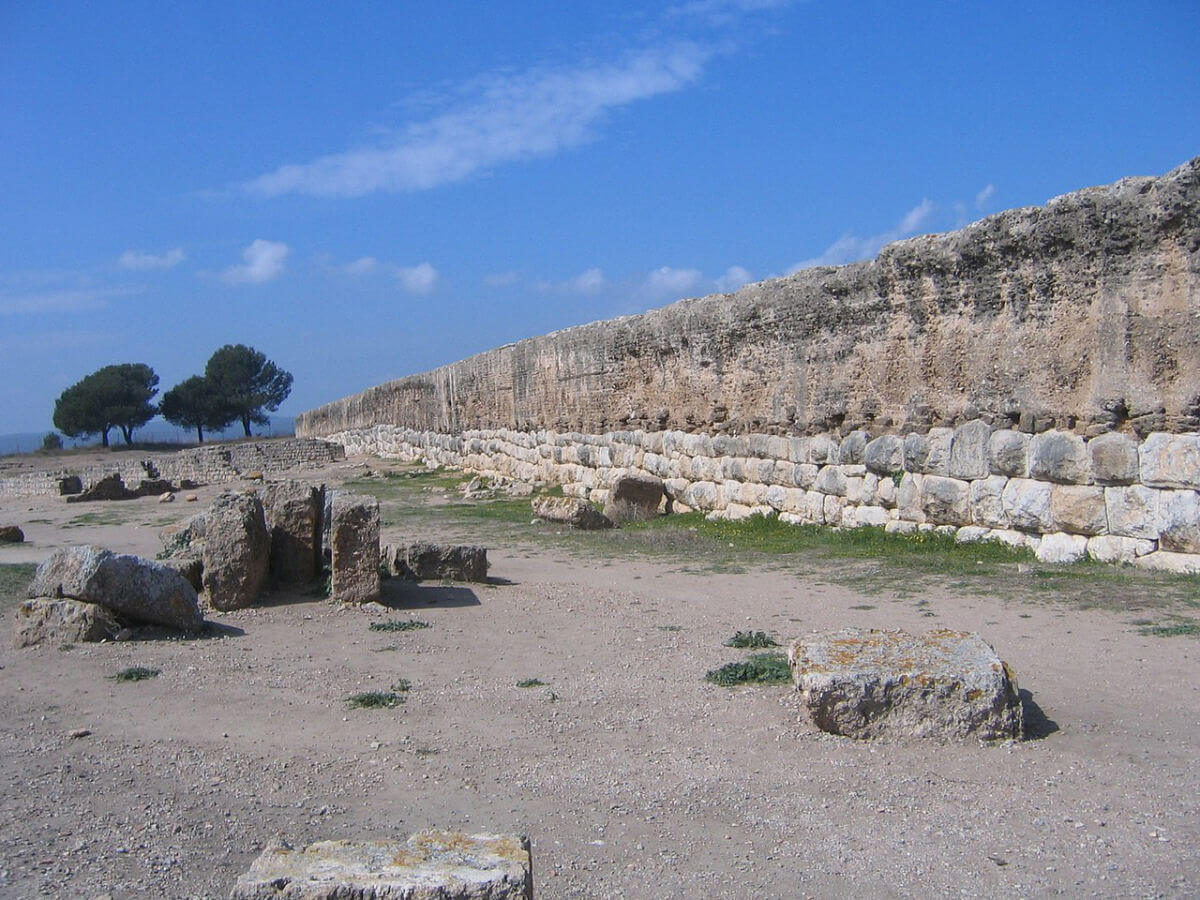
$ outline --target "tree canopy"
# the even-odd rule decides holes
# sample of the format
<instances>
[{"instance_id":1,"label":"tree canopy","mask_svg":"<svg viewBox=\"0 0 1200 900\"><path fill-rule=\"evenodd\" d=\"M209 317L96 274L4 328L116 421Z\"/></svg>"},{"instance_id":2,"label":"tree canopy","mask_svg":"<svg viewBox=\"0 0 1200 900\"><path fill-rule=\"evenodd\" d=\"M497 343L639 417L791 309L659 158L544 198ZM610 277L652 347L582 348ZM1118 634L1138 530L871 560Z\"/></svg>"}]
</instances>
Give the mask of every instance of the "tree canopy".
<instances>
[{"instance_id":1,"label":"tree canopy","mask_svg":"<svg viewBox=\"0 0 1200 900\"><path fill-rule=\"evenodd\" d=\"M131 444L134 429L147 423L157 412L156 406L150 402L157 392L158 377L148 365L127 363L103 367L65 390L56 401L53 419L54 426L68 436L75 437L91 434L101 434L104 447L109 445L108 434L112 427L120 428L126 443Z\"/></svg>"},{"instance_id":2,"label":"tree canopy","mask_svg":"<svg viewBox=\"0 0 1200 900\"><path fill-rule=\"evenodd\" d=\"M221 430L239 416L219 394L211 382L204 376L197 375L189 377L166 392L163 396L160 406L161 415L169 422L183 428L196 428L199 443L204 442L204 430Z\"/></svg>"},{"instance_id":3,"label":"tree canopy","mask_svg":"<svg viewBox=\"0 0 1200 900\"><path fill-rule=\"evenodd\" d=\"M246 437L251 436L250 423L265 424L270 420L265 411L275 411L290 393L293 381L291 373L279 368L262 353L248 345L226 345L215 351L206 364L204 376L230 412L227 422L241 419Z\"/></svg>"}]
</instances>

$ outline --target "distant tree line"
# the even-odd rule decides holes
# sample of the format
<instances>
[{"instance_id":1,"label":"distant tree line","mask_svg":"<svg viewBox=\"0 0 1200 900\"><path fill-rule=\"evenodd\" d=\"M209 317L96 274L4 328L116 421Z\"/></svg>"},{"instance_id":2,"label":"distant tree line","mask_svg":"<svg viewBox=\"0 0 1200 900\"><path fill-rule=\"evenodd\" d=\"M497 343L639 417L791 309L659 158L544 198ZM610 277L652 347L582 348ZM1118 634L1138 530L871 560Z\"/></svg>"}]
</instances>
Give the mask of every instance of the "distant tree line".
<instances>
[{"instance_id":1,"label":"distant tree line","mask_svg":"<svg viewBox=\"0 0 1200 900\"><path fill-rule=\"evenodd\" d=\"M223 346L212 354L202 375L191 376L164 393L160 405L152 402L158 391L159 378L149 366L137 362L105 366L65 390L55 402L53 425L70 438L99 434L105 447L109 446L109 431L119 427L126 444L131 444L134 429L148 423L157 413L173 424L186 429L196 429L198 440L203 443L205 430L218 431L240 420L246 437L251 436L250 423L265 424L270 420L265 413L276 411L290 393L294 377L252 347L238 344Z\"/></svg>"}]
</instances>

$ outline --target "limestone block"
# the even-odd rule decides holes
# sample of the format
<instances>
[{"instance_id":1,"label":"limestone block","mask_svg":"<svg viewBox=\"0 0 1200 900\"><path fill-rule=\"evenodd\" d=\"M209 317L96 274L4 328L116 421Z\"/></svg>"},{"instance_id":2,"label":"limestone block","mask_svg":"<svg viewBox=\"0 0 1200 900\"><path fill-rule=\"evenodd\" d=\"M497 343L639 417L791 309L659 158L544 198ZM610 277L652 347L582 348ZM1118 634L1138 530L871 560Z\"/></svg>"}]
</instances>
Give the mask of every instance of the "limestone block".
<instances>
[{"instance_id":1,"label":"limestone block","mask_svg":"<svg viewBox=\"0 0 1200 900\"><path fill-rule=\"evenodd\" d=\"M886 508L892 509L896 507L898 487L894 479L890 477L879 479L876 491L876 498L878 503Z\"/></svg>"},{"instance_id":2,"label":"limestone block","mask_svg":"<svg viewBox=\"0 0 1200 900\"><path fill-rule=\"evenodd\" d=\"M203 561L204 567L203 580L205 593L213 607L219 610L239 609L250 605L258 598L268 576L271 543L262 503L255 494L224 494L217 498L207 511Z\"/></svg>"},{"instance_id":3,"label":"limestone block","mask_svg":"<svg viewBox=\"0 0 1200 900\"><path fill-rule=\"evenodd\" d=\"M889 522L889 517L887 511L880 507L876 506L860 506L857 510L857 518L859 525L884 526Z\"/></svg>"},{"instance_id":4,"label":"limestone block","mask_svg":"<svg viewBox=\"0 0 1200 900\"><path fill-rule=\"evenodd\" d=\"M870 437L866 431L860 430L855 430L846 435L842 439L838 454L838 463L843 465L858 464L864 464L865 449Z\"/></svg>"},{"instance_id":5,"label":"limestone block","mask_svg":"<svg viewBox=\"0 0 1200 900\"><path fill-rule=\"evenodd\" d=\"M1191 490L1163 490L1160 497L1159 518L1160 523L1159 544L1161 550L1180 553L1200 553L1200 494Z\"/></svg>"},{"instance_id":6,"label":"limestone block","mask_svg":"<svg viewBox=\"0 0 1200 900\"><path fill-rule=\"evenodd\" d=\"M788 460L790 451L789 445L789 441L786 437L772 435L767 437L766 442L764 456L774 460Z\"/></svg>"},{"instance_id":7,"label":"limestone block","mask_svg":"<svg viewBox=\"0 0 1200 900\"><path fill-rule=\"evenodd\" d=\"M936 524L966 525L970 522L969 486L967 482L947 477L930 475L925 477L923 486L921 503L923 512L926 518Z\"/></svg>"},{"instance_id":8,"label":"limestone block","mask_svg":"<svg viewBox=\"0 0 1200 900\"><path fill-rule=\"evenodd\" d=\"M1000 429L992 433L989 442L989 454L991 471L996 474L1023 478L1028 477L1029 465L1028 461L1029 435L1010 429Z\"/></svg>"},{"instance_id":9,"label":"limestone block","mask_svg":"<svg viewBox=\"0 0 1200 900\"><path fill-rule=\"evenodd\" d=\"M331 595L340 602L360 604L378 601L380 594L380 525L379 502L372 498L340 491L334 498L332 513L331 538L332 563L331 568Z\"/></svg>"},{"instance_id":10,"label":"limestone block","mask_svg":"<svg viewBox=\"0 0 1200 900\"><path fill-rule=\"evenodd\" d=\"M795 486L806 489L811 489L815 484L816 479L819 472L819 467L814 464L804 463L794 465L792 472L792 482Z\"/></svg>"},{"instance_id":11,"label":"limestone block","mask_svg":"<svg viewBox=\"0 0 1200 900\"><path fill-rule=\"evenodd\" d=\"M723 482L720 486L718 501L718 506L724 507L731 503L736 503L740 501L742 482L734 480L728 480Z\"/></svg>"},{"instance_id":12,"label":"limestone block","mask_svg":"<svg viewBox=\"0 0 1200 900\"><path fill-rule=\"evenodd\" d=\"M673 500L682 500L691 482L685 479L669 479L664 481L664 490L667 496Z\"/></svg>"},{"instance_id":13,"label":"limestone block","mask_svg":"<svg viewBox=\"0 0 1200 900\"><path fill-rule=\"evenodd\" d=\"M879 505L877 499L877 491L880 478L874 473L868 471L863 477L863 482L861 490L861 503L868 505Z\"/></svg>"},{"instance_id":14,"label":"limestone block","mask_svg":"<svg viewBox=\"0 0 1200 900\"><path fill-rule=\"evenodd\" d=\"M729 521L744 521L752 517L755 513L754 508L749 505L734 502L727 505L725 509L721 511L721 517Z\"/></svg>"},{"instance_id":15,"label":"limestone block","mask_svg":"<svg viewBox=\"0 0 1200 900\"><path fill-rule=\"evenodd\" d=\"M604 514L615 524L652 519L656 517L665 492L663 481L653 476L623 475L615 480L612 488L604 503Z\"/></svg>"},{"instance_id":16,"label":"limestone block","mask_svg":"<svg viewBox=\"0 0 1200 900\"><path fill-rule=\"evenodd\" d=\"M1134 564L1140 567L1179 574L1200 575L1200 554L1180 553L1160 550L1140 557L1135 560Z\"/></svg>"},{"instance_id":17,"label":"limestone block","mask_svg":"<svg viewBox=\"0 0 1200 900\"><path fill-rule=\"evenodd\" d=\"M814 490L806 492L806 502L805 515L806 519L814 524L825 524L824 505L826 495Z\"/></svg>"},{"instance_id":18,"label":"limestone block","mask_svg":"<svg viewBox=\"0 0 1200 900\"><path fill-rule=\"evenodd\" d=\"M848 478L853 477L864 477L866 473L866 469L865 465L859 464L843 464L838 466L843 475Z\"/></svg>"},{"instance_id":19,"label":"limestone block","mask_svg":"<svg viewBox=\"0 0 1200 900\"><path fill-rule=\"evenodd\" d=\"M864 464L869 471L877 475L888 476L894 472L904 470L904 440L896 435L886 434L872 440L866 445L864 453Z\"/></svg>"},{"instance_id":20,"label":"limestone block","mask_svg":"<svg viewBox=\"0 0 1200 900\"><path fill-rule=\"evenodd\" d=\"M819 435L810 439L808 443L809 451L809 457L808 462L819 465L838 462L838 445L833 439L826 435Z\"/></svg>"},{"instance_id":21,"label":"limestone block","mask_svg":"<svg viewBox=\"0 0 1200 900\"><path fill-rule=\"evenodd\" d=\"M528 840L515 835L473 834L427 830L402 842L394 840L358 841L321 841L296 850L281 842L269 845L237 880L230 894L230 900L315 900L319 898L351 898L365 900L533 900L532 857Z\"/></svg>"},{"instance_id":22,"label":"limestone block","mask_svg":"<svg viewBox=\"0 0 1200 900\"><path fill-rule=\"evenodd\" d=\"M953 434L953 429L945 428L933 428L925 435L910 433L905 438L904 467L905 471L922 474L948 475L950 451Z\"/></svg>"},{"instance_id":23,"label":"limestone block","mask_svg":"<svg viewBox=\"0 0 1200 900\"><path fill-rule=\"evenodd\" d=\"M113 637L122 627L110 610L97 604L65 598L36 597L21 602L17 608L14 625L13 647L20 648L44 644L56 647L71 643L97 642Z\"/></svg>"},{"instance_id":24,"label":"limestone block","mask_svg":"<svg viewBox=\"0 0 1200 900\"><path fill-rule=\"evenodd\" d=\"M854 505L847 505L842 508L841 515L840 527L847 529L857 528L860 524L857 516L858 507Z\"/></svg>"},{"instance_id":25,"label":"limestone block","mask_svg":"<svg viewBox=\"0 0 1200 900\"><path fill-rule=\"evenodd\" d=\"M791 525L801 525L806 524L806 520L799 514L788 512L779 513L778 519L781 521Z\"/></svg>"},{"instance_id":26,"label":"limestone block","mask_svg":"<svg viewBox=\"0 0 1200 900\"><path fill-rule=\"evenodd\" d=\"M794 488L784 489L784 501L780 508L788 512L799 514L803 512L805 508L807 492L803 490Z\"/></svg>"},{"instance_id":27,"label":"limestone block","mask_svg":"<svg viewBox=\"0 0 1200 900\"><path fill-rule=\"evenodd\" d=\"M816 490L824 494L838 496L844 496L846 492L846 478L839 466L833 465L827 465L822 467L817 476L814 486Z\"/></svg>"},{"instance_id":28,"label":"limestone block","mask_svg":"<svg viewBox=\"0 0 1200 900\"><path fill-rule=\"evenodd\" d=\"M1121 487L1108 487L1104 489L1109 532L1114 535L1155 541L1159 537L1161 491L1139 485Z\"/></svg>"},{"instance_id":29,"label":"limestone block","mask_svg":"<svg viewBox=\"0 0 1200 900\"><path fill-rule=\"evenodd\" d=\"M264 512L270 537L269 571L275 583L282 585L304 584L312 581L321 570L323 558L322 549L322 519L324 508L324 486L317 487L292 480L268 484L265 493Z\"/></svg>"},{"instance_id":30,"label":"limestone block","mask_svg":"<svg viewBox=\"0 0 1200 900\"><path fill-rule=\"evenodd\" d=\"M1107 563L1130 563L1139 557L1155 551L1157 545L1153 541L1110 535L1100 535L1089 538L1087 545L1087 555L1097 561Z\"/></svg>"},{"instance_id":31,"label":"limestone block","mask_svg":"<svg viewBox=\"0 0 1200 900\"><path fill-rule=\"evenodd\" d=\"M862 503L864 477L848 477L846 480L846 498L848 503L857 504Z\"/></svg>"},{"instance_id":32,"label":"limestone block","mask_svg":"<svg viewBox=\"0 0 1200 900\"><path fill-rule=\"evenodd\" d=\"M777 485L771 485L766 491L763 499L765 503L777 511L785 508L787 496L787 490L781 486Z\"/></svg>"},{"instance_id":33,"label":"limestone block","mask_svg":"<svg viewBox=\"0 0 1200 900\"><path fill-rule=\"evenodd\" d=\"M1011 526L1018 530L1032 532L1046 532L1052 530L1053 524L1050 508L1051 484L1029 479L1011 478L1003 490L1003 501L1005 514Z\"/></svg>"},{"instance_id":34,"label":"limestone block","mask_svg":"<svg viewBox=\"0 0 1200 900\"><path fill-rule=\"evenodd\" d=\"M683 452L692 457L711 457L712 453L712 446L711 439L708 435L701 433L690 434L685 435L682 441L682 448Z\"/></svg>"},{"instance_id":35,"label":"limestone block","mask_svg":"<svg viewBox=\"0 0 1200 900\"><path fill-rule=\"evenodd\" d=\"M832 495L825 495L823 507L823 515L824 523L831 526L836 527L841 525L842 513L845 503L844 498Z\"/></svg>"},{"instance_id":36,"label":"limestone block","mask_svg":"<svg viewBox=\"0 0 1200 900\"><path fill-rule=\"evenodd\" d=\"M737 498L738 502L751 506L760 506L766 503L765 496L768 489L768 485L747 482L742 484Z\"/></svg>"},{"instance_id":37,"label":"limestone block","mask_svg":"<svg viewBox=\"0 0 1200 900\"><path fill-rule=\"evenodd\" d=\"M1003 492L1008 482L1008 478L1002 475L994 475L970 482L969 500L971 521L978 525L991 529L1008 527L1008 518L1004 511Z\"/></svg>"},{"instance_id":38,"label":"limestone block","mask_svg":"<svg viewBox=\"0 0 1200 900\"><path fill-rule=\"evenodd\" d=\"M409 544L386 548L384 556L392 573L414 580L433 579L449 579L453 581L483 583L487 581L488 560L486 547L466 545L445 545L426 542L414 542Z\"/></svg>"},{"instance_id":39,"label":"limestone block","mask_svg":"<svg viewBox=\"0 0 1200 900\"><path fill-rule=\"evenodd\" d=\"M1006 545L1014 549L1036 551L1041 541L1041 536L1011 529L996 529L991 531L989 539Z\"/></svg>"},{"instance_id":40,"label":"limestone block","mask_svg":"<svg viewBox=\"0 0 1200 900\"><path fill-rule=\"evenodd\" d=\"M1050 505L1053 530L1085 535L1097 535L1108 531L1107 515L1103 487L1076 485L1061 485L1057 484L1052 487Z\"/></svg>"},{"instance_id":41,"label":"limestone block","mask_svg":"<svg viewBox=\"0 0 1200 900\"><path fill-rule=\"evenodd\" d=\"M1074 535L1057 532L1044 535L1036 551L1037 560L1054 564L1064 564L1076 562L1084 558L1087 552L1087 538L1080 535Z\"/></svg>"},{"instance_id":42,"label":"limestone block","mask_svg":"<svg viewBox=\"0 0 1200 900\"><path fill-rule=\"evenodd\" d=\"M897 519L889 519L885 526L885 532L892 534L900 534L902 535L911 534L917 531L918 523L909 520Z\"/></svg>"},{"instance_id":43,"label":"limestone block","mask_svg":"<svg viewBox=\"0 0 1200 900\"><path fill-rule=\"evenodd\" d=\"M683 499L686 504L697 509L713 509L718 505L719 495L718 485L709 481L693 482L685 491Z\"/></svg>"},{"instance_id":44,"label":"limestone block","mask_svg":"<svg viewBox=\"0 0 1200 900\"><path fill-rule=\"evenodd\" d=\"M954 429L951 441L949 464L949 475L954 478L968 480L986 477L990 471L990 440L992 431L991 426L982 420L976 419L961 425Z\"/></svg>"},{"instance_id":45,"label":"limestone block","mask_svg":"<svg viewBox=\"0 0 1200 900\"><path fill-rule=\"evenodd\" d=\"M971 525L958 528L954 535L956 543L968 543L989 539L993 530L980 526Z\"/></svg>"},{"instance_id":46,"label":"limestone block","mask_svg":"<svg viewBox=\"0 0 1200 900\"><path fill-rule=\"evenodd\" d=\"M717 435L712 438L713 455L719 457L745 457L747 453L746 441L743 437L728 435Z\"/></svg>"},{"instance_id":47,"label":"limestone block","mask_svg":"<svg viewBox=\"0 0 1200 900\"><path fill-rule=\"evenodd\" d=\"M1135 483L1139 478L1139 456L1138 445L1131 437L1115 432L1111 432L1095 437L1087 443L1094 482L1103 485L1123 485Z\"/></svg>"},{"instance_id":48,"label":"limestone block","mask_svg":"<svg viewBox=\"0 0 1200 900\"><path fill-rule=\"evenodd\" d=\"M562 498L542 497L531 501L532 512L535 517L547 521L566 525L582 530L597 530L611 528L613 523L590 503L583 499L567 497Z\"/></svg>"},{"instance_id":49,"label":"limestone block","mask_svg":"<svg viewBox=\"0 0 1200 900\"><path fill-rule=\"evenodd\" d=\"M793 476L795 465L785 460L775 460L767 483L782 486L794 486L795 482Z\"/></svg>"},{"instance_id":50,"label":"limestone block","mask_svg":"<svg viewBox=\"0 0 1200 900\"><path fill-rule=\"evenodd\" d=\"M949 740L975 738L983 741L1017 739L1023 736L1023 711L1014 675L992 647L976 634L942 630L914 636L903 631L847 630L801 637L789 649L789 661L803 708L815 726L823 731L858 738L915 738Z\"/></svg>"},{"instance_id":51,"label":"limestone block","mask_svg":"<svg viewBox=\"0 0 1200 900\"><path fill-rule=\"evenodd\" d=\"M1177 488L1200 489L1200 435L1152 433L1142 444L1139 451L1141 480L1146 486Z\"/></svg>"},{"instance_id":52,"label":"limestone block","mask_svg":"<svg viewBox=\"0 0 1200 900\"><path fill-rule=\"evenodd\" d=\"M1090 455L1082 438L1069 432L1053 430L1033 436L1030 445L1030 478L1064 484L1087 484L1092 482Z\"/></svg>"},{"instance_id":53,"label":"limestone block","mask_svg":"<svg viewBox=\"0 0 1200 900\"><path fill-rule=\"evenodd\" d=\"M788 453L786 458L793 463L810 463L810 439L805 437L793 437L788 439Z\"/></svg>"},{"instance_id":54,"label":"limestone block","mask_svg":"<svg viewBox=\"0 0 1200 900\"><path fill-rule=\"evenodd\" d=\"M926 476L906 472L902 479L897 491L896 504L899 509L901 518L917 522L923 522L925 518L922 503L923 484Z\"/></svg>"}]
</instances>

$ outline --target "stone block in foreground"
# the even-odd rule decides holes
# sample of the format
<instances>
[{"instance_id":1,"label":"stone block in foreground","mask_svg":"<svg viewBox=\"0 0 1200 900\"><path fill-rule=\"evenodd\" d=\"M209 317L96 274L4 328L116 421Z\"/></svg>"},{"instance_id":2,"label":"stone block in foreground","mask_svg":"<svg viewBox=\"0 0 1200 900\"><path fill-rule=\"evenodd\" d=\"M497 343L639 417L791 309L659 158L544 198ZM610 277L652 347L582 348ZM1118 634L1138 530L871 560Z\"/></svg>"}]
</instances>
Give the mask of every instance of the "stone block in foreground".
<instances>
[{"instance_id":1,"label":"stone block in foreground","mask_svg":"<svg viewBox=\"0 0 1200 900\"><path fill-rule=\"evenodd\" d=\"M69 643L96 642L110 638L117 634L121 627L110 611L101 605L65 598L37 597L21 602L16 610L13 646L19 648L44 644L60 645Z\"/></svg>"},{"instance_id":2,"label":"stone block in foreground","mask_svg":"<svg viewBox=\"0 0 1200 900\"><path fill-rule=\"evenodd\" d=\"M960 740L972 737L985 741L1021 738L1023 731L1023 712L1014 675L989 644L976 634L940 629L917 636L898 631L849 629L798 638L788 652L795 683L810 719L822 731L859 738L906 737Z\"/></svg>"},{"instance_id":3,"label":"stone block in foreground","mask_svg":"<svg viewBox=\"0 0 1200 900\"><path fill-rule=\"evenodd\" d=\"M583 530L599 530L613 527L613 522L586 501L578 498L543 497L534 499L531 503L534 516L549 522L564 524Z\"/></svg>"},{"instance_id":4,"label":"stone block in foreground","mask_svg":"<svg viewBox=\"0 0 1200 900\"><path fill-rule=\"evenodd\" d=\"M331 593L334 598L344 603L362 604L376 601L380 598L380 509L377 499L343 492L339 492L333 499L331 514Z\"/></svg>"},{"instance_id":5,"label":"stone block in foreground","mask_svg":"<svg viewBox=\"0 0 1200 900\"><path fill-rule=\"evenodd\" d=\"M528 841L518 836L429 831L401 841L322 841L297 850L279 845L268 847L237 881L230 894L231 900L334 900L341 897L357 900L533 900L531 852Z\"/></svg>"},{"instance_id":6,"label":"stone block in foreground","mask_svg":"<svg viewBox=\"0 0 1200 900\"><path fill-rule=\"evenodd\" d=\"M383 555L392 573L416 580L439 578L455 581L483 583L487 580L488 561L486 548L472 545L444 545L426 542L415 542L404 545L387 547Z\"/></svg>"}]
</instances>

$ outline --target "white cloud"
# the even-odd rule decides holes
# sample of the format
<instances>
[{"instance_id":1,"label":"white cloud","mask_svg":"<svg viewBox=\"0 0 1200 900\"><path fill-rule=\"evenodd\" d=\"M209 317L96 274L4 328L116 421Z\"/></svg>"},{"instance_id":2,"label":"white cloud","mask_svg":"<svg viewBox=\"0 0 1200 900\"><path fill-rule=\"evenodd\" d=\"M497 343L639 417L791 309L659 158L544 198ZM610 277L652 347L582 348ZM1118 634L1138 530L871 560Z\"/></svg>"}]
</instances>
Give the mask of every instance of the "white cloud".
<instances>
[{"instance_id":1,"label":"white cloud","mask_svg":"<svg viewBox=\"0 0 1200 900\"><path fill-rule=\"evenodd\" d=\"M0 316L15 315L31 315L55 313L86 312L107 307L110 298L130 293L124 289L63 289L33 293L0 295Z\"/></svg>"},{"instance_id":2,"label":"white cloud","mask_svg":"<svg viewBox=\"0 0 1200 900\"><path fill-rule=\"evenodd\" d=\"M640 294L650 300L679 298L699 285L703 280L702 274L697 269L680 269L664 266L650 272L641 285Z\"/></svg>"},{"instance_id":3,"label":"white cloud","mask_svg":"<svg viewBox=\"0 0 1200 900\"><path fill-rule=\"evenodd\" d=\"M140 251L128 250L121 255L119 262L122 267L134 270L144 270L167 269L174 267L186 259L186 255L181 247L175 247L159 255Z\"/></svg>"},{"instance_id":4,"label":"white cloud","mask_svg":"<svg viewBox=\"0 0 1200 900\"><path fill-rule=\"evenodd\" d=\"M282 273L290 249L286 243L256 239L243 252L244 264L232 266L224 270L221 277L227 282L236 283L263 283L273 280Z\"/></svg>"},{"instance_id":5,"label":"white cloud","mask_svg":"<svg viewBox=\"0 0 1200 900\"><path fill-rule=\"evenodd\" d=\"M512 270L487 275L482 279L485 286L494 288L515 285L520 279L520 274Z\"/></svg>"},{"instance_id":6,"label":"white cloud","mask_svg":"<svg viewBox=\"0 0 1200 900\"><path fill-rule=\"evenodd\" d=\"M782 8L793 4L796 0L692 0L667 9L667 16L697 17L715 25L723 25L741 18L752 13Z\"/></svg>"},{"instance_id":7,"label":"white cloud","mask_svg":"<svg viewBox=\"0 0 1200 900\"><path fill-rule=\"evenodd\" d=\"M432 292L439 277L437 270L429 262L422 262L414 267L396 267L396 275L403 289L409 293L425 295Z\"/></svg>"},{"instance_id":8,"label":"white cloud","mask_svg":"<svg viewBox=\"0 0 1200 900\"><path fill-rule=\"evenodd\" d=\"M996 191L995 185L990 183L976 194L974 204L977 211L982 211L994 195Z\"/></svg>"},{"instance_id":9,"label":"white cloud","mask_svg":"<svg viewBox=\"0 0 1200 900\"><path fill-rule=\"evenodd\" d=\"M894 228L880 234L861 238L851 234L843 235L834 242L819 256L799 262L788 269L788 274L816 266L839 265L874 257L888 244L917 233L928 223L936 208L935 204L928 199L923 199L919 204L904 215Z\"/></svg>"},{"instance_id":10,"label":"white cloud","mask_svg":"<svg viewBox=\"0 0 1200 900\"><path fill-rule=\"evenodd\" d=\"M363 257L343 266L342 269L345 273L355 276L364 276L374 273L379 267L378 261L372 257Z\"/></svg>"},{"instance_id":11,"label":"white cloud","mask_svg":"<svg viewBox=\"0 0 1200 900\"><path fill-rule=\"evenodd\" d=\"M594 294L604 289L607 285L607 280L602 270L596 266L588 269L571 279L568 283L570 290L576 293L585 294Z\"/></svg>"},{"instance_id":12,"label":"white cloud","mask_svg":"<svg viewBox=\"0 0 1200 900\"><path fill-rule=\"evenodd\" d=\"M724 274L715 280L715 284L718 290L724 292L731 292L752 281L752 274L743 267L734 265L728 268Z\"/></svg>"},{"instance_id":13,"label":"white cloud","mask_svg":"<svg viewBox=\"0 0 1200 900\"><path fill-rule=\"evenodd\" d=\"M545 157L584 144L595 137L596 128L608 112L657 95L675 92L696 81L714 52L693 42L679 42L630 53L618 61L558 69L538 68L516 75L494 75L471 86L467 99L424 121L414 122L394 132L384 144L324 156L307 163L285 165L244 185L247 190L269 196L293 193L331 197L354 197L376 192L414 192L456 182L500 164Z\"/></svg>"}]
</instances>

